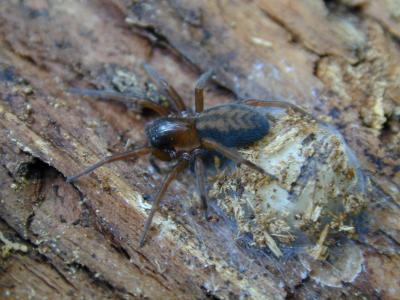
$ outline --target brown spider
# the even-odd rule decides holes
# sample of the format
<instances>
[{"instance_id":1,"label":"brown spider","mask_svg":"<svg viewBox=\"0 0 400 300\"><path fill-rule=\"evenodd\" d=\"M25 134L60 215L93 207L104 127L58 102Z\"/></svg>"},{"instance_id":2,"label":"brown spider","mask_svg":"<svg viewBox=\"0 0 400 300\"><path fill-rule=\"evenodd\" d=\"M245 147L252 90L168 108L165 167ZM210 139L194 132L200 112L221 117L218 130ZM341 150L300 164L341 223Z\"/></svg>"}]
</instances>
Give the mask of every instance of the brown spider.
<instances>
[{"instance_id":1,"label":"brown spider","mask_svg":"<svg viewBox=\"0 0 400 300\"><path fill-rule=\"evenodd\" d=\"M148 99L140 98L128 99L139 105L157 113L160 117L148 124L145 129L147 142L144 147L106 157L95 164L75 175L67 178L67 182L73 182L78 178L89 173L103 165L114 161L129 159L147 154L151 154L162 161L178 161L166 177L156 196L140 239L140 247L144 245L145 238L151 224L153 217L159 206L161 200L170 184L177 175L193 163L197 186L205 216L207 219L207 196L205 184L205 173L204 158L212 152L216 152L237 163L242 163L255 170L274 179L274 177L250 161L245 159L233 148L248 146L264 137L269 132L269 124L266 116L250 106L269 106L293 109L304 114L308 114L304 110L295 105L288 102L276 101L266 101L251 99L244 100L236 103L221 105L204 110L204 86L212 74L211 70L200 76L195 88L195 113L188 110L182 99L173 87L168 84L151 66L145 65L145 70L162 89L166 93L170 109ZM121 100L128 104L127 96L111 92L71 89L70 91L80 94L105 98Z\"/></svg>"}]
</instances>

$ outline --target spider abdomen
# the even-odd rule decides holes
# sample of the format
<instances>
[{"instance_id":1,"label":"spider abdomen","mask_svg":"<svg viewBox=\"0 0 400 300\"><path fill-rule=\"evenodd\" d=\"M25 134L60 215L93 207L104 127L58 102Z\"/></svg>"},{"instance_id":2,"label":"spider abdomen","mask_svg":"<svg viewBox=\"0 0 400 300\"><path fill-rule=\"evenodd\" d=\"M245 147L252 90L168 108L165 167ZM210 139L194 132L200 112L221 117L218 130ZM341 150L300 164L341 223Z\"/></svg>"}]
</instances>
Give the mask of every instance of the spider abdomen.
<instances>
[{"instance_id":1,"label":"spider abdomen","mask_svg":"<svg viewBox=\"0 0 400 300\"><path fill-rule=\"evenodd\" d=\"M254 109L245 105L239 104L228 104L211 108L206 110L197 117L196 124L197 131L200 138L210 138L227 147L241 147L249 145L259 140L267 134L269 130L269 125L265 116Z\"/></svg>"}]
</instances>

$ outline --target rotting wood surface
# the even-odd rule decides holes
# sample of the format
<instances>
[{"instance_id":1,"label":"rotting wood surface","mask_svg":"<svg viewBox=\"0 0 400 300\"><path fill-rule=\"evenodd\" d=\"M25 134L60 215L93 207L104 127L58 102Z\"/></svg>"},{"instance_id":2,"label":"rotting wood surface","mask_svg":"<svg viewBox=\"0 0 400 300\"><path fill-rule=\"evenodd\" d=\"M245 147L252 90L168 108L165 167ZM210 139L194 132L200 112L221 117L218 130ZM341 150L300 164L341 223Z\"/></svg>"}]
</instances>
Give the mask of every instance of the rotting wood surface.
<instances>
[{"instance_id":1,"label":"rotting wood surface","mask_svg":"<svg viewBox=\"0 0 400 300\"><path fill-rule=\"evenodd\" d=\"M400 35L399 2L394 0L376 1L293 1L86 1L10 1L0 2L0 132L1 174L0 229L8 240L29 246L26 253L11 247L1 262L0 288L2 297L21 298L130 298L145 297L153 299L256 298L350 298L359 297L393 299L400 293L399 156L400 55L398 41ZM243 247L236 241L228 221L221 220L216 224L203 222L194 193L193 180L180 178L166 198L144 248L137 247L149 203L142 196L152 195L162 179L144 159L113 164L81 179L73 185L65 183L65 178L107 154L123 150L126 144L139 144L143 137L143 127L148 119L119 105L85 99L64 92L67 87L124 88L127 78L134 88L143 89L148 80L141 66L145 62L151 63L192 105L194 82L201 72L213 66L216 72L215 83L207 91L207 106L246 97L288 100L303 106L334 124L342 133L371 177L375 188L375 202L382 202L382 208L370 211L371 226L365 239L358 242L363 249L364 271L355 281L340 288L329 288L314 281L309 271L295 259L280 261L260 251Z\"/></svg>"}]
</instances>

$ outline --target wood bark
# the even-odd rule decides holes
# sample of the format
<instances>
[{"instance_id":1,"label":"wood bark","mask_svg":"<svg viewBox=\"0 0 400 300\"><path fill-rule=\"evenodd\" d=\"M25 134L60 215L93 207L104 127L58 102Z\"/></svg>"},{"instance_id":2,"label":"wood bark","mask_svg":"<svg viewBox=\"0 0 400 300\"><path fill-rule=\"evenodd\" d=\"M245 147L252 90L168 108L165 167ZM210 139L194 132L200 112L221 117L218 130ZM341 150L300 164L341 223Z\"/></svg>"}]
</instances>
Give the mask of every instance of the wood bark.
<instances>
[{"instance_id":1,"label":"wood bark","mask_svg":"<svg viewBox=\"0 0 400 300\"><path fill-rule=\"evenodd\" d=\"M205 299L357 298L396 299L400 293L400 202L399 195L400 125L400 6L399 1L347 0L325 1L320 0L188 1L161 1L95 0L83 1L8 0L0 2L0 223L2 253L0 276L0 297L17 299L96 298ZM149 200L161 183L163 175L155 171L145 159L116 163L100 169L70 185L64 179L108 154L121 151L128 145L140 145L144 138L144 126L152 117L117 103L98 101L66 93L69 87L147 91L157 98L160 94L150 85L142 63L150 63L181 93L187 105L193 105L193 87L198 76L213 66L216 75L207 90L206 105L210 106L248 97L292 101L337 127L357 156L371 183L371 206L366 209L370 222L363 239L356 239L363 252L363 270L353 282L335 288L324 285L313 279L312 273L293 256L277 259L265 249L250 248L237 242L232 220L220 220L216 223L203 221L194 181L184 174L173 184L154 223L145 246L140 249L138 242L150 204Z\"/></svg>"}]
</instances>

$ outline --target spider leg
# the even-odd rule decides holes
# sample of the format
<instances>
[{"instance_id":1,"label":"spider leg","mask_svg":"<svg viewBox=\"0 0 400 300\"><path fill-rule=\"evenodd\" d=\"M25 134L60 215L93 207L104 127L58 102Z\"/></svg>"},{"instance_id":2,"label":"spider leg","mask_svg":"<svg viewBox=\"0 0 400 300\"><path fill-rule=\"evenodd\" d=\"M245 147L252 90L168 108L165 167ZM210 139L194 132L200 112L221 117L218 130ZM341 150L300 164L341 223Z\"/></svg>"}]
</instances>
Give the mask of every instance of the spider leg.
<instances>
[{"instance_id":1,"label":"spider leg","mask_svg":"<svg viewBox=\"0 0 400 300\"><path fill-rule=\"evenodd\" d=\"M274 175L270 174L263 169L259 166L244 158L236 151L212 140L203 138L201 141L202 145L207 149L216 151L228 158L238 163L244 164L249 167L269 177L273 180L277 180L277 179Z\"/></svg>"},{"instance_id":2,"label":"spider leg","mask_svg":"<svg viewBox=\"0 0 400 300\"><path fill-rule=\"evenodd\" d=\"M197 113L201 113L204 109L204 89L205 85L210 78L213 74L213 69L209 69L209 70L202 74L199 78L196 84L195 91L195 112Z\"/></svg>"},{"instance_id":3,"label":"spider leg","mask_svg":"<svg viewBox=\"0 0 400 300\"><path fill-rule=\"evenodd\" d=\"M134 93L124 94L120 93L110 90L100 90L88 89L74 88L66 89L68 93L77 95L93 97L106 100L113 100L125 104L129 109L134 103L148 109L149 109L155 112L161 116L166 116L169 114L169 110L159 104L145 98L146 96L143 94L138 93L132 94Z\"/></svg>"},{"instance_id":4,"label":"spider leg","mask_svg":"<svg viewBox=\"0 0 400 300\"><path fill-rule=\"evenodd\" d=\"M313 117L313 116L302 108L292 103L284 101L270 100L266 100L248 99L244 99L246 100L241 100L240 103L253 106L266 106L273 107L286 108L290 108L297 112L301 113L307 116Z\"/></svg>"},{"instance_id":5,"label":"spider leg","mask_svg":"<svg viewBox=\"0 0 400 300\"><path fill-rule=\"evenodd\" d=\"M75 175L67 177L67 182L70 183L74 181L80 177L86 175L90 173L96 169L108 163L119 160L123 160L139 156L150 153L153 150L149 147L144 147L142 148L141 148L113 155L106 157L103 159L85 169L79 173Z\"/></svg>"},{"instance_id":6,"label":"spider leg","mask_svg":"<svg viewBox=\"0 0 400 300\"><path fill-rule=\"evenodd\" d=\"M141 235L139 244L141 248L142 247L143 247L146 236L150 228L155 212L158 210L160 202L162 198L166 192L171 182L175 179L177 175L181 172L188 166L188 162L187 158L182 157L177 164L173 169L165 178L162 185L157 194L151 210L149 215L147 218L142 235Z\"/></svg>"},{"instance_id":7,"label":"spider leg","mask_svg":"<svg viewBox=\"0 0 400 300\"><path fill-rule=\"evenodd\" d=\"M161 87L164 92L166 92L169 97L167 97L171 105L177 113L179 113L187 110L187 109L182 99L182 98L172 86L168 84L168 82L152 67L148 64L144 64L144 68L145 70L152 79L156 82L159 87Z\"/></svg>"},{"instance_id":8,"label":"spider leg","mask_svg":"<svg viewBox=\"0 0 400 300\"><path fill-rule=\"evenodd\" d=\"M151 165L155 170L157 173L161 173L161 169L159 165L157 163L154 156L150 156L149 161Z\"/></svg>"},{"instance_id":9,"label":"spider leg","mask_svg":"<svg viewBox=\"0 0 400 300\"><path fill-rule=\"evenodd\" d=\"M201 200L202 208L204 212L205 219L208 220L208 197L206 189L205 178L205 172L204 163L201 157L200 156L196 156L195 161L195 175L196 179L197 187Z\"/></svg>"}]
</instances>

